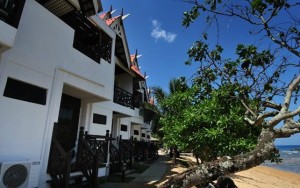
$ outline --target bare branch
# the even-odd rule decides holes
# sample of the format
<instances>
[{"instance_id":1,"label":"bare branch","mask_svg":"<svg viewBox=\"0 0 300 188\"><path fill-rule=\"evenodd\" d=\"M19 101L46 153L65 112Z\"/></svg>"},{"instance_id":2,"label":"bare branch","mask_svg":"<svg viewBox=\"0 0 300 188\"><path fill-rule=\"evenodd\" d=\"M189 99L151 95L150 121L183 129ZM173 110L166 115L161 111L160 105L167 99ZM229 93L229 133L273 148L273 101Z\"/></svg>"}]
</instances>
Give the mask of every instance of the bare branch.
<instances>
[{"instance_id":1,"label":"bare branch","mask_svg":"<svg viewBox=\"0 0 300 188\"><path fill-rule=\"evenodd\" d=\"M271 30L271 29L268 24L264 19L262 16L260 17L264 27L267 33L267 35L274 43L279 44L279 45L284 47L292 53L299 57L300 57L300 52L294 49L285 42L286 41L281 40L281 41L277 39L272 35Z\"/></svg>"},{"instance_id":2,"label":"bare branch","mask_svg":"<svg viewBox=\"0 0 300 188\"><path fill-rule=\"evenodd\" d=\"M292 94L296 88L300 83L300 75L292 81L287 90L285 97L283 106L278 114L272 119L268 122L268 125L272 127L276 126L279 122L286 119L291 118L299 114L300 114L300 106L295 110L291 112L288 112L290 106L290 102L291 100Z\"/></svg>"},{"instance_id":3,"label":"bare branch","mask_svg":"<svg viewBox=\"0 0 300 188\"><path fill-rule=\"evenodd\" d=\"M274 130L274 138L287 138L295 134L300 133L300 129L298 128L292 129L288 129L280 128L282 129L278 129Z\"/></svg>"},{"instance_id":4,"label":"bare branch","mask_svg":"<svg viewBox=\"0 0 300 188\"><path fill-rule=\"evenodd\" d=\"M255 123L256 122L247 117L246 117L243 119L251 125L254 125Z\"/></svg>"},{"instance_id":5,"label":"bare branch","mask_svg":"<svg viewBox=\"0 0 300 188\"><path fill-rule=\"evenodd\" d=\"M292 95L293 92L300 83L300 74L298 77L291 82L287 90L286 95L285 97L283 106L281 110L280 109L280 113L282 113L282 114L287 112L289 108Z\"/></svg>"},{"instance_id":6,"label":"bare branch","mask_svg":"<svg viewBox=\"0 0 300 188\"><path fill-rule=\"evenodd\" d=\"M287 119L284 121L283 129L284 128L292 129L296 128L300 128L300 123L298 122L296 122L291 118Z\"/></svg>"},{"instance_id":7,"label":"bare branch","mask_svg":"<svg viewBox=\"0 0 300 188\"><path fill-rule=\"evenodd\" d=\"M287 119L286 119L284 124L282 128L278 129L275 129L274 132L274 137L277 138L286 138L297 133L300 133L300 123L298 122L296 122L291 118Z\"/></svg>"},{"instance_id":8,"label":"bare branch","mask_svg":"<svg viewBox=\"0 0 300 188\"><path fill-rule=\"evenodd\" d=\"M263 121L264 120L269 117L273 117L277 115L279 112L277 111L270 111L272 112L267 112L259 115L255 122L254 126L260 125Z\"/></svg>"},{"instance_id":9,"label":"bare branch","mask_svg":"<svg viewBox=\"0 0 300 188\"><path fill-rule=\"evenodd\" d=\"M253 118L257 118L257 115L247 106L243 100L241 100L241 101L243 105L247 110L249 112L255 117Z\"/></svg>"},{"instance_id":10,"label":"bare branch","mask_svg":"<svg viewBox=\"0 0 300 188\"><path fill-rule=\"evenodd\" d=\"M277 104L270 101L264 101L263 104L263 106L274 109L280 111L282 107L280 104Z\"/></svg>"}]
</instances>

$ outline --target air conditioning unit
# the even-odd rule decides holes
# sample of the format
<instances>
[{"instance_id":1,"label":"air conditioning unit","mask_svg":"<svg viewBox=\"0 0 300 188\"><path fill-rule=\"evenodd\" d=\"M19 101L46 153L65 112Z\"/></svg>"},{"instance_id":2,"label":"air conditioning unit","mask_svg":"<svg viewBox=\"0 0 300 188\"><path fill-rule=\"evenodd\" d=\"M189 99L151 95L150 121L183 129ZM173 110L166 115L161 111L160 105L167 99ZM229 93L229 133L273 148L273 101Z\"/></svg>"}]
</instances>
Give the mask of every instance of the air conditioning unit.
<instances>
[{"instance_id":1,"label":"air conditioning unit","mask_svg":"<svg viewBox=\"0 0 300 188\"><path fill-rule=\"evenodd\" d=\"M27 188L28 186L29 179L31 166L31 162L27 161L25 162L0 162L0 187L7 188Z\"/></svg>"}]
</instances>

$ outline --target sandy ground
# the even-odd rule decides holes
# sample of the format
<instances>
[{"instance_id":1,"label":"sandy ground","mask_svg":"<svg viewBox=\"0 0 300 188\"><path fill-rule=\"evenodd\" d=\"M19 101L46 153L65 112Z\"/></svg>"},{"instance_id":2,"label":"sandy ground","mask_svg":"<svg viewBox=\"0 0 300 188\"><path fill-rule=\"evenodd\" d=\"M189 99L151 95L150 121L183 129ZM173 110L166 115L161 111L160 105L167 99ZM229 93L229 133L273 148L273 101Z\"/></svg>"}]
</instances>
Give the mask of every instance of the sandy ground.
<instances>
[{"instance_id":1,"label":"sandy ground","mask_svg":"<svg viewBox=\"0 0 300 188\"><path fill-rule=\"evenodd\" d=\"M258 166L248 170L236 173L236 174L231 175L231 176L235 183L239 188L299 188L300 186L300 174L293 173L279 170L272 168L264 166ZM158 185L172 175L174 175L184 171L186 169L184 166L180 165L173 165L171 164L171 167L162 180ZM194 158L185 156L181 158L194 162ZM169 163L171 163L172 162L170 160Z\"/></svg>"},{"instance_id":2,"label":"sandy ground","mask_svg":"<svg viewBox=\"0 0 300 188\"><path fill-rule=\"evenodd\" d=\"M300 186L300 174L293 173L279 170L272 168L264 166L258 166L251 169L234 174L232 177L236 185L240 188L299 188Z\"/></svg>"}]
</instances>

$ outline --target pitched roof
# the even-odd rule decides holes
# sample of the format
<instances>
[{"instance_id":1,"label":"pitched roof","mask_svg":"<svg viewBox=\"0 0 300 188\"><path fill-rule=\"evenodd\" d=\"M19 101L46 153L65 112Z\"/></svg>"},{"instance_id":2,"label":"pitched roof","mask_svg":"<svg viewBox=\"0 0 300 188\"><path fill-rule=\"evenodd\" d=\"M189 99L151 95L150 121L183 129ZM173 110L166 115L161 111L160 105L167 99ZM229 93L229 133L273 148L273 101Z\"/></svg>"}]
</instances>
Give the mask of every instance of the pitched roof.
<instances>
[{"instance_id":1,"label":"pitched roof","mask_svg":"<svg viewBox=\"0 0 300 188\"><path fill-rule=\"evenodd\" d=\"M104 19L108 14L109 16L110 11L103 13L98 16L102 19Z\"/></svg>"},{"instance_id":2,"label":"pitched roof","mask_svg":"<svg viewBox=\"0 0 300 188\"><path fill-rule=\"evenodd\" d=\"M135 63L137 59L137 51L136 54L130 55L130 59L131 63L130 61L131 65L131 69L144 79L145 79L145 76L142 74L137 66L137 64Z\"/></svg>"},{"instance_id":3,"label":"pitched roof","mask_svg":"<svg viewBox=\"0 0 300 188\"><path fill-rule=\"evenodd\" d=\"M145 79L145 77L140 71L136 65L132 65L131 67L131 71L132 70L136 73L142 78Z\"/></svg>"},{"instance_id":4,"label":"pitched roof","mask_svg":"<svg viewBox=\"0 0 300 188\"><path fill-rule=\"evenodd\" d=\"M114 16L116 17L110 18L105 20L106 24L109 26L116 20L120 17L122 17L120 15L118 16Z\"/></svg>"},{"instance_id":5,"label":"pitched roof","mask_svg":"<svg viewBox=\"0 0 300 188\"><path fill-rule=\"evenodd\" d=\"M133 64L134 61L136 57L136 54L132 54L134 55L130 55L131 64Z\"/></svg>"},{"instance_id":6,"label":"pitched roof","mask_svg":"<svg viewBox=\"0 0 300 188\"><path fill-rule=\"evenodd\" d=\"M117 20L117 19L122 18L123 14L123 8L122 11L121 15L115 16L116 17L111 17L112 15L111 16L112 7L111 10L107 12L103 13L99 15L99 18L105 21L105 23L109 26ZM140 71L138 67L135 62L137 57L137 52L136 54L130 55L130 69L132 70L139 76L143 79L145 79L145 77ZM122 22L122 19L121 20Z\"/></svg>"}]
</instances>

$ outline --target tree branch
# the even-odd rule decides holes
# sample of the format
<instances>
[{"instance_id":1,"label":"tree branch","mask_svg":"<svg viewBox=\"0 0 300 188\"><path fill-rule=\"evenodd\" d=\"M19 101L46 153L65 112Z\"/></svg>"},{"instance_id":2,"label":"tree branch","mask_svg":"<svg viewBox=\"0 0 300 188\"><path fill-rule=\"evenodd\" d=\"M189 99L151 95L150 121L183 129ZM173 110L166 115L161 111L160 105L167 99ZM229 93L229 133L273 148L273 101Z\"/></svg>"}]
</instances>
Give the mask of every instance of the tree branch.
<instances>
[{"instance_id":1,"label":"tree branch","mask_svg":"<svg viewBox=\"0 0 300 188\"><path fill-rule=\"evenodd\" d=\"M296 122L291 118L289 118L284 121L284 125L280 129L276 129L274 130L274 134L275 138L285 138L289 137L294 134L299 133L300 133L300 122Z\"/></svg>"},{"instance_id":2,"label":"tree branch","mask_svg":"<svg viewBox=\"0 0 300 188\"><path fill-rule=\"evenodd\" d=\"M274 138L287 138L295 134L300 133L300 128L296 128L292 129L280 128L282 129L275 129L274 132Z\"/></svg>"},{"instance_id":3,"label":"tree branch","mask_svg":"<svg viewBox=\"0 0 300 188\"><path fill-rule=\"evenodd\" d=\"M282 114L287 112L289 108L292 95L293 91L295 90L297 86L300 82L300 75L292 81L289 86L286 93L284 100L284 104L281 110L280 109L280 113L282 113Z\"/></svg>"},{"instance_id":4,"label":"tree branch","mask_svg":"<svg viewBox=\"0 0 300 188\"><path fill-rule=\"evenodd\" d=\"M274 103L270 101L264 101L263 104L263 106L274 109L280 111L282 107L281 105Z\"/></svg>"},{"instance_id":5,"label":"tree branch","mask_svg":"<svg viewBox=\"0 0 300 188\"><path fill-rule=\"evenodd\" d=\"M257 115L247 106L243 100L241 100L241 102L243 105L247 110L249 112L252 114L254 118L257 118Z\"/></svg>"},{"instance_id":6,"label":"tree branch","mask_svg":"<svg viewBox=\"0 0 300 188\"><path fill-rule=\"evenodd\" d=\"M268 122L268 126L274 127L275 126L281 121L286 119L291 118L296 115L300 114L300 106L295 110L291 112L288 112L290 106L290 102L292 97L292 94L300 83L300 75L294 79L290 84L288 88L284 99L284 103L279 113L272 119Z\"/></svg>"},{"instance_id":7,"label":"tree branch","mask_svg":"<svg viewBox=\"0 0 300 188\"><path fill-rule=\"evenodd\" d=\"M300 52L294 49L285 42L286 41L281 40L281 41L277 39L272 35L271 30L268 24L264 19L262 16L260 18L267 33L267 35L274 43L279 44L279 45L284 47L292 53L299 57L300 57Z\"/></svg>"}]
</instances>

